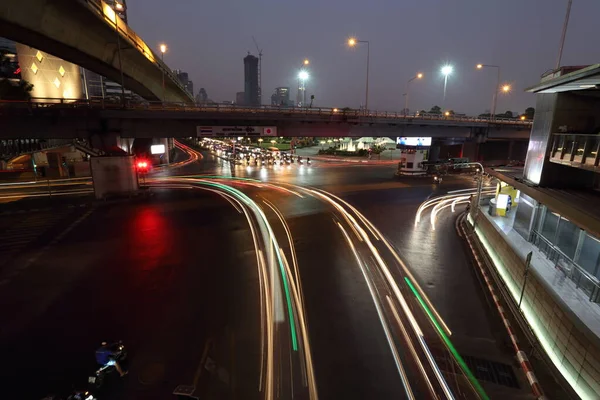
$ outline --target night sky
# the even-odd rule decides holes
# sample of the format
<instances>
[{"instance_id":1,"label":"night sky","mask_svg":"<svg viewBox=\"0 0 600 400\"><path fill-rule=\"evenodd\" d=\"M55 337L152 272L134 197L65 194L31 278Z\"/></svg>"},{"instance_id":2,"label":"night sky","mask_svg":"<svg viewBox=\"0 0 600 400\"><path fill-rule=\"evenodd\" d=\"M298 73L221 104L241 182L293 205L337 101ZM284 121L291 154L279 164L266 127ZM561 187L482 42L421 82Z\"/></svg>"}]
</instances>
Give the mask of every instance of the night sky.
<instances>
[{"instance_id":1,"label":"night sky","mask_svg":"<svg viewBox=\"0 0 600 400\"><path fill-rule=\"evenodd\" d=\"M366 46L350 50L345 42L350 35L370 41L371 55L369 109L400 111L403 107L406 81L420 71L426 76L411 85L409 109L428 109L435 104L442 106L443 82L439 69L446 61L454 66L454 74L449 78L445 108L473 115L489 110L496 78L495 69L476 70L476 63L501 65L502 81L513 84L512 94L500 96L497 112L512 111L523 112L526 107L535 105L534 95L522 92L524 88L537 84L542 73L555 67L567 0L305 0L301 1L279 0L127 0L129 24L152 48L157 49L159 43L164 42L170 47L164 61L171 67L188 71L196 89L204 87L213 101L235 100L235 93L243 90L243 58L248 51L258 54L252 40L254 35L263 51L263 103L268 103L275 86L291 86L294 99L299 66L306 56L311 62L307 93L316 95L315 106L357 108L364 100L366 69ZM600 62L595 29L600 9L599 0L574 0L562 65L582 65Z\"/></svg>"}]
</instances>

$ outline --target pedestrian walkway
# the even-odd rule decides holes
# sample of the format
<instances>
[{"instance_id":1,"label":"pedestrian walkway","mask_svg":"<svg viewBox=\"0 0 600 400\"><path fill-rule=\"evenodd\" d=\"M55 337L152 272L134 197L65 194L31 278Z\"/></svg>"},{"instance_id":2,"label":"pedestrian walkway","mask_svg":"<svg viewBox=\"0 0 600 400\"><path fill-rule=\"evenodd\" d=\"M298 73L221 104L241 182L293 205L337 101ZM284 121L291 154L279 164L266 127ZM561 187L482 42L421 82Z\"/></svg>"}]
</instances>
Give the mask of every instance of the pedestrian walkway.
<instances>
[{"instance_id":1,"label":"pedestrian walkway","mask_svg":"<svg viewBox=\"0 0 600 400\"><path fill-rule=\"evenodd\" d=\"M528 253L532 251L531 267L547 286L551 288L574 314L600 339L600 305L590 301L589 296L580 289L573 280L566 279L566 272L556 263L549 260L546 256L538 247L524 239L520 234L513 229L513 225L516 213L516 208L513 208L507 217L495 216L491 216L482 210L481 214L491 221L498 231L503 235L505 239L512 248L522 259L526 258Z\"/></svg>"}]
</instances>

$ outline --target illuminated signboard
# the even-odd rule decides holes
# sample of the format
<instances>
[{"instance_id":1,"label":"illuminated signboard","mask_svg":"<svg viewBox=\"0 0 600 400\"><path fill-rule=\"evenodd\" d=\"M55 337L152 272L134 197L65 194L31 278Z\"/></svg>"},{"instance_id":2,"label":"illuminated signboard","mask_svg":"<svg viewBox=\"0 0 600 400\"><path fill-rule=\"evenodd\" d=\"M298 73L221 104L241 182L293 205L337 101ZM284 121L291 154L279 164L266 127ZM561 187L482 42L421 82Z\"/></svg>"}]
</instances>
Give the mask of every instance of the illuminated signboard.
<instances>
[{"instance_id":1,"label":"illuminated signboard","mask_svg":"<svg viewBox=\"0 0 600 400\"><path fill-rule=\"evenodd\" d=\"M151 154L164 154L165 152L165 145L163 144L158 144L156 145L151 145L150 152L151 150Z\"/></svg>"},{"instance_id":2,"label":"illuminated signboard","mask_svg":"<svg viewBox=\"0 0 600 400\"><path fill-rule=\"evenodd\" d=\"M397 137L396 141L397 145L410 146L431 146L432 138L430 137Z\"/></svg>"}]
</instances>

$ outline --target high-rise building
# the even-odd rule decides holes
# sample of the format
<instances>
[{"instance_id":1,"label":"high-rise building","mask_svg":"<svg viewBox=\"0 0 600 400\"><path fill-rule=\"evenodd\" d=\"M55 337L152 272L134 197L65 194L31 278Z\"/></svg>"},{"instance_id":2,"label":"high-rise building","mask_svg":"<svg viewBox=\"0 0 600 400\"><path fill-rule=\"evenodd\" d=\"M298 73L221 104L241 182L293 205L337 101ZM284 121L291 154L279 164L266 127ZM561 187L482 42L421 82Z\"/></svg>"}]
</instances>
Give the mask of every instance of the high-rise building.
<instances>
[{"instance_id":1,"label":"high-rise building","mask_svg":"<svg viewBox=\"0 0 600 400\"><path fill-rule=\"evenodd\" d=\"M193 96L194 91L193 88L193 81L189 79L189 77L188 73L178 69L177 69L173 71L176 75L179 80L188 92Z\"/></svg>"},{"instance_id":2,"label":"high-rise building","mask_svg":"<svg viewBox=\"0 0 600 400\"><path fill-rule=\"evenodd\" d=\"M244 59L244 75L245 83L244 87L245 99L245 106L260 106L259 95L258 68L259 59L249 53Z\"/></svg>"},{"instance_id":3,"label":"high-rise building","mask_svg":"<svg viewBox=\"0 0 600 400\"><path fill-rule=\"evenodd\" d=\"M245 92L237 92L236 95L236 102L235 100L236 105L242 106L246 105L245 98Z\"/></svg>"},{"instance_id":4,"label":"high-rise building","mask_svg":"<svg viewBox=\"0 0 600 400\"><path fill-rule=\"evenodd\" d=\"M288 106L290 102L289 93L291 88L287 87L277 87L271 97L271 105L278 106Z\"/></svg>"},{"instance_id":5,"label":"high-rise building","mask_svg":"<svg viewBox=\"0 0 600 400\"><path fill-rule=\"evenodd\" d=\"M206 91L205 88L200 88L200 89L196 97L196 103L199 104L206 104L208 100L208 96Z\"/></svg>"}]
</instances>

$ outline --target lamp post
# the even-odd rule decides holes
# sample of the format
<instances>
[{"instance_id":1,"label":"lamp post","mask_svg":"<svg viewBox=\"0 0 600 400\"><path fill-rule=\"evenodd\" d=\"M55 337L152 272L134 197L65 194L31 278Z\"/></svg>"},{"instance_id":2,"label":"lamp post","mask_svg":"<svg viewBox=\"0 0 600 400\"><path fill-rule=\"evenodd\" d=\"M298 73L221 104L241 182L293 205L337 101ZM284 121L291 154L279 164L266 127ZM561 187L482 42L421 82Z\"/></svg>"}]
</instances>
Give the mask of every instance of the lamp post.
<instances>
[{"instance_id":1,"label":"lamp post","mask_svg":"<svg viewBox=\"0 0 600 400\"><path fill-rule=\"evenodd\" d=\"M500 89L500 67L496 65L477 64L477 69L490 68L496 68L497 70L497 82L495 87L492 101L492 105L490 117L491 120L495 119L496 110L497 102L497 95Z\"/></svg>"},{"instance_id":2,"label":"lamp post","mask_svg":"<svg viewBox=\"0 0 600 400\"><path fill-rule=\"evenodd\" d=\"M163 92L162 101L164 104L165 100L165 80L164 61L164 55L167 50L167 48L166 44L161 44L160 46L161 56L161 60L163 64L161 70L162 68L162 86Z\"/></svg>"},{"instance_id":3,"label":"lamp post","mask_svg":"<svg viewBox=\"0 0 600 400\"><path fill-rule=\"evenodd\" d=\"M309 73L305 70L301 70L298 75L299 80L301 83L302 97L302 106L306 108L306 88L305 84L307 79L309 78Z\"/></svg>"},{"instance_id":4,"label":"lamp post","mask_svg":"<svg viewBox=\"0 0 600 400\"><path fill-rule=\"evenodd\" d=\"M121 50L120 41L120 37L118 27L118 23L119 19L120 19L115 11L109 8L108 10L112 11L112 16L105 14L106 15L114 19L116 38L116 42L119 62L119 66L121 82L121 87L122 107L125 108L125 100L124 77ZM118 2L114 5L117 9L122 10L124 5ZM104 88L103 93L104 95Z\"/></svg>"},{"instance_id":5,"label":"lamp post","mask_svg":"<svg viewBox=\"0 0 600 400\"><path fill-rule=\"evenodd\" d=\"M441 69L441 73L443 74L444 78L444 85L443 96L442 109L446 109L445 108L446 93L448 76L452 74L454 68L450 65L444 65Z\"/></svg>"},{"instance_id":6,"label":"lamp post","mask_svg":"<svg viewBox=\"0 0 600 400\"><path fill-rule=\"evenodd\" d=\"M405 99L404 115L406 118L408 111L409 93L410 83L416 79L422 79L423 75L422 73L418 73L418 74L408 80L406 84Z\"/></svg>"},{"instance_id":7,"label":"lamp post","mask_svg":"<svg viewBox=\"0 0 600 400\"><path fill-rule=\"evenodd\" d=\"M300 71L298 75L298 87L296 103L299 106L301 103L304 107L306 101L304 93L305 93L305 86L304 86L302 81L300 75L303 72L307 72L306 68L310 63L309 59L304 59L299 69Z\"/></svg>"},{"instance_id":8,"label":"lamp post","mask_svg":"<svg viewBox=\"0 0 600 400\"><path fill-rule=\"evenodd\" d=\"M347 40L350 47L355 47L357 44L362 43L366 43L367 47L367 60L366 79L365 102L365 112L366 114L368 109L369 87L369 72L370 54L370 50L369 41L359 40L355 38L351 38Z\"/></svg>"}]
</instances>

